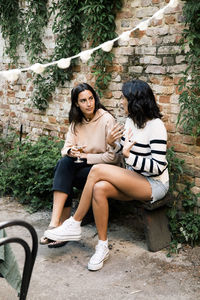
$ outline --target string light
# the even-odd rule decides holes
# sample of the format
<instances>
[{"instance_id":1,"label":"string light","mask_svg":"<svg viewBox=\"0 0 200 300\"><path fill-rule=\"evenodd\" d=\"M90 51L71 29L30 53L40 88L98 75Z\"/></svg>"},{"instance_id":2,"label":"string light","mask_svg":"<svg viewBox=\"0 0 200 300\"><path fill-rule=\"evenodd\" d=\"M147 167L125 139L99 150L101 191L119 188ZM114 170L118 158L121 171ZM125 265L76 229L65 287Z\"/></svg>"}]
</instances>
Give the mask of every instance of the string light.
<instances>
[{"instance_id":1,"label":"string light","mask_svg":"<svg viewBox=\"0 0 200 300\"><path fill-rule=\"evenodd\" d=\"M101 47L103 51L108 52L110 52L112 49L114 42L112 41L108 41L104 43L103 43Z\"/></svg>"},{"instance_id":2,"label":"string light","mask_svg":"<svg viewBox=\"0 0 200 300\"><path fill-rule=\"evenodd\" d=\"M87 50L85 51L84 51L80 53L80 57L83 63L85 63L90 59L93 52L92 50Z\"/></svg>"},{"instance_id":3,"label":"string light","mask_svg":"<svg viewBox=\"0 0 200 300\"><path fill-rule=\"evenodd\" d=\"M11 82L13 82L17 80L18 80L19 76L21 73L22 72L18 69L14 69L14 70L5 71L1 72L0 73L5 79Z\"/></svg>"},{"instance_id":4,"label":"string light","mask_svg":"<svg viewBox=\"0 0 200 300\"><path fill-rule=\"evenodd\" d=\"M67 59L63 58L59 60L57 64L57 65L60 69L64 69L69 68L71 61L71 59L69 58L65 58Z\"/></svg>"},{"instance_id":5,"label":"string light","mask_svg":"<svg viewBox=\"0 0 200 300\"><path fill-rule=\"evenodd\" d=\"M0 71L0 75L7 80L12 82L17 80L19 77L20 73L26 71L30 70L36 73L37 74L42 74L47 66L56 65L61 69L65 69L69 67L72 59L79 57L83 63L85 63L90 59L93 52L99 49L101 49L106 52L110 52L113 48L114 42L120 39L124 41L128 41L130 37L131 32L135 31L136 29L143 30L143 31L147 29L151 20L154 18L160 20L158 19L162 19L165 11L167 7L174 8L178 5L178 0L170 0L170 2L163 8L159 10L151 17L147 20L141 22L135 27L128 31L124 32L116 38L112 40L103 43L95 48L83 51L78 54L71 57L65 58L59 59L61 60L50 62L52 63L43 64L37 63L27 68L19 69L13 69L6 71Z\"/></svg>"},{"instance_id":6,"label":"string light","mask_svg":"<svg viewBox=\"0 0 200 300\"><path fill-rule=\"evenodd\" d=\"M127 41L128 41L130 37L131 31L127 31L123 33L120 35L120 40Z\"/></svg>"},{"instance_id":7,"label":"string light","mask_svg":"<svg viewBox=\"0 0 200 300\"><path fill-rule=\"evenodd\" d=\"M178 0L171 0L168 5L168 6L173 8L177 7L178 3Z\"/></svg>"},{"instance_id":8,"label":"string light","mask_svg":"<svg viewBox=\"0 0 200 300\"><path fill-rule=\"evenodd\" d=\"M37 63L33 65L30 67L30 70L36 73L36 74L40 74L44 72L45 68L45 66L39 63Z\"/></svg>"}]
</instances>

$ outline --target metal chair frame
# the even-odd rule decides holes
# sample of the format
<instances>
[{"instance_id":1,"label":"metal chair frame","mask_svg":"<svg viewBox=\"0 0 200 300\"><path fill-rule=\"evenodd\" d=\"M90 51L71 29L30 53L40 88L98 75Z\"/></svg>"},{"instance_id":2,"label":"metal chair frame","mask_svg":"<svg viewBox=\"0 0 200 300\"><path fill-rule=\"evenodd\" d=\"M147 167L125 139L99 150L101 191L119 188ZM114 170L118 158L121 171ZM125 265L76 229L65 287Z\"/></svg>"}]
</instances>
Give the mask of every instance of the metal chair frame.
<instances>
[{"instance_id":1,"label":"metal chair frame","mask_svg":"<svg viewBox=\"0 0 200 300\"><path fill-rule=\"evenodd\" d=\"M22 276L22 280L19 297L20 300L26 300L27 295L31 277L37 253L38 247L38 239L37 234L33 226L28 223L24 221L18 220L12 220L14 221L1 222L0 225L0 230L8 227L15 226L21 226L26 228L30 232L32 239L32 248L30 248L26 241L18 237L8 237L0 239L0 246L10 243L17 243L21 245L24 249L25 253L25 258L23 271Z\"/></svg>"}]
</instances>

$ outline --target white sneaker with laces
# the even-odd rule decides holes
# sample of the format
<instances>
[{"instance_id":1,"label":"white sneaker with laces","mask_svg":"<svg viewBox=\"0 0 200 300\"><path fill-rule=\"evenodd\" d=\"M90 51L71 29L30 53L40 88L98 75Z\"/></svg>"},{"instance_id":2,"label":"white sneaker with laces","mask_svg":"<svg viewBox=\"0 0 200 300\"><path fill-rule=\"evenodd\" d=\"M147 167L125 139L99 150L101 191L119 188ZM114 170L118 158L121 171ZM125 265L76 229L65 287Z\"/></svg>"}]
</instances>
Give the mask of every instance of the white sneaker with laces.
<instances>
[{"instance_id":1,"label":"white sneaker with laces","mask_svg":"<svg viewBox=\"0 0 200 300\"><path fill-rule=\"evenodd\" d=\"M70 217L70 218L63 222L63 224L53 229L45 231L44 236L55 241L77 241L81 239L81 228L80 223L82 222L78 222L73 219L73 217Z\"/></svg>"},{"instance_id":2,"label":"white sneaker with laces","mask_svg":"<svg viewBox=\"0 0 200 300\"><path fill-rule=\"evenodd\" d=\"M104 261L108 259L109 255L109 249L107 245L102 243L98 244L97 244L95 253L91 258L88 264L88 269L94 271L101 269L103 266Z\"/></svg>"}]
</instances>

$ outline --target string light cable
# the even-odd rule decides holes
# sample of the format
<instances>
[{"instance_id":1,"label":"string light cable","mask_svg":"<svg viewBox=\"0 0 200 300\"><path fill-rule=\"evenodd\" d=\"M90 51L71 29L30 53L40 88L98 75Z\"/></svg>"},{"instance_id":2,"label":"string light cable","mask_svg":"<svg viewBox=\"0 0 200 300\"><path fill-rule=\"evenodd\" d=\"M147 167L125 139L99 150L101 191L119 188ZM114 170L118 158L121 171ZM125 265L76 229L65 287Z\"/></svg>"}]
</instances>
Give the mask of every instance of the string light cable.
<instances>
[{"instance_id":1,"label":"string light cable","mask_svg":"<svg viewBox=\"0 0 200 300\"><path fill-rule=\"evenodd\" d=\"M83 51L73 56L66 58L62 58L56 61L53 61L49 63L44 64L38 63L36 63L27 68L15 69L0 71L0 76L7 80L8 81L13 82L17 80L22 72L29 71L29 70L34 72L37 74L42 74L46 68L53 65L57 65L60 69L68 69L71 63L71 60L79 57L83 63L87 63L94 51L101 49L105 52L110 52L112 49L115 41L119 40L128 41L132 32L138 29L142 31L146 30L148 27L152 19L156 19L158 20L162 19L166 9L169 8L174 8L178 6L178 4L179 0L170 0L170 1L167 5L156 12L153 16L146 20L140 22L140 23L130 30L124 32L120 35L112 40L107 41L94 48Z\"/></svg>"}]
</instances>

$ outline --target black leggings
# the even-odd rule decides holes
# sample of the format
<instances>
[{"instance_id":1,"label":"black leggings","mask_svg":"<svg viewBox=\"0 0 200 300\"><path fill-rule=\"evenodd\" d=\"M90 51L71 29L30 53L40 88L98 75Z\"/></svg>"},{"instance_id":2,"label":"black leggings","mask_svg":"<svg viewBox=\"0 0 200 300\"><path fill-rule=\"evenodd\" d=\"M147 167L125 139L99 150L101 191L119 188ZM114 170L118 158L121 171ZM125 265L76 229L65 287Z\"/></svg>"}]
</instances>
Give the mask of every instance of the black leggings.
<instances>
[{"instance_id":1,"label":"black leggings","mask_svg":"<svg viewBox=\"0 0 200 300\"><path fill-rule=\"evenodd\" d=\"M68 156L66 156L61 159L58 162L55 168L54 178L53 182L53 186L52 190L55 191L59 191L67 194L68 196L67 200L65 203L65 207L71 207L72 203L73 191L73 187L75 187L79 189L83 189L87 179L87 177L93 165L89 164L88 165L85 158L82 163L75 163L76 158L72 158Z\"/></svg>"}]
</instances>

